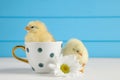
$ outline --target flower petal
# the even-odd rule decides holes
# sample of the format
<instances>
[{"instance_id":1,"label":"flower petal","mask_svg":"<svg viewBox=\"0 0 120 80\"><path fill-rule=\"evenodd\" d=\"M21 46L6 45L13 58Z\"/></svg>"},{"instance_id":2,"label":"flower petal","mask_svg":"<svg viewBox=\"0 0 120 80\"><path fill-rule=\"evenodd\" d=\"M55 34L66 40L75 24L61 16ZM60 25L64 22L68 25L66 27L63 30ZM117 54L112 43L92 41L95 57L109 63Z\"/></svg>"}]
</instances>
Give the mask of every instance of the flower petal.
<instances>
[{"instance_id":1,"label":"flower petal","mask_svg":"<svg viewBox=\"0 0 120 80\"><path fill-rule=\"evenodd\" d=\"M81 66L79 63L79 62L76 57L75 55L69 55L67 56L60 56L60 57L56 59L56 66L57 64L55 71L55 75L58 76L67 76L76 75L78 73ZM65 64L69 66L70 67L70 71L71 72L67 73L62 72L61 68L60 70L60 66L63 64Z\"/></svg>"}]
</instances>

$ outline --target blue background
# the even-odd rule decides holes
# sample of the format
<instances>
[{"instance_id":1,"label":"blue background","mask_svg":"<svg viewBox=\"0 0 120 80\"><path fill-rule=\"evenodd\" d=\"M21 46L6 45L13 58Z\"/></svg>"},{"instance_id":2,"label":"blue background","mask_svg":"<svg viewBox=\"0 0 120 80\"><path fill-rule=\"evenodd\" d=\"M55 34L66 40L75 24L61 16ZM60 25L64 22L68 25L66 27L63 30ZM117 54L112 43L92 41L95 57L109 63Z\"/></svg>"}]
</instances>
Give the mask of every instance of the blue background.
<instances>
[{"instance_id":1,"label":"blue background","mask_svg":"<svg viewBox=\"0 0 120 80\"><path fill-rule=\"evenodd\" d=\"M88 49L90 57L94 58L95 57L102 58L106 57L107 58L119 58L120 56L120 0L0 0L0 57L12 57L11 52L12 48L16 45L24 45L24 39L26 32L24 29L28 22L34 20L39 20L45 23L49 31L54 36L56 40L61 40L65 43L71 38L77 38L83 41L86 46ZM21 56L25 56L24 52L21 50L17 50L17 55Z\"/></svg>"}]
</instances>

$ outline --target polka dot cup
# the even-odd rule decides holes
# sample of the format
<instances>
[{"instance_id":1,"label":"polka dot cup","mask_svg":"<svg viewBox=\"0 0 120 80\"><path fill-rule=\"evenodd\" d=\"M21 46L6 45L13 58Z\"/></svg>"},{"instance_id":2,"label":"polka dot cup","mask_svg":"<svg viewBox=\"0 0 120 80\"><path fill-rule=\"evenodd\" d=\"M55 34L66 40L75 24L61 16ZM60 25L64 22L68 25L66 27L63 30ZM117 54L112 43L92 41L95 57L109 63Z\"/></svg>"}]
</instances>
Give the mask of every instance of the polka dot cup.
<instances>
[{"instance_id":1,"label":"polka dot cup","mask_svg":"<svg viewBox=\"0 0 120 80\"><path fill-rule=\"evenodd\" d=\"M53 72L53 68L52 70L49 66L49 64L54 64L56 59L56 58L60 56L61 51L62 47L61 49L62 42L60 41L56 42L27 42L25 43L25 47L23 46L15 46L12 51L13 57L16 58L16 59L26 63L29 63L33 71L37 72L38 73L49 73ZM19 48L23 49L26 53L27 59L23 59L17 56L16 57L15 51L18 47Z\"/></svg>"}]
</instances>

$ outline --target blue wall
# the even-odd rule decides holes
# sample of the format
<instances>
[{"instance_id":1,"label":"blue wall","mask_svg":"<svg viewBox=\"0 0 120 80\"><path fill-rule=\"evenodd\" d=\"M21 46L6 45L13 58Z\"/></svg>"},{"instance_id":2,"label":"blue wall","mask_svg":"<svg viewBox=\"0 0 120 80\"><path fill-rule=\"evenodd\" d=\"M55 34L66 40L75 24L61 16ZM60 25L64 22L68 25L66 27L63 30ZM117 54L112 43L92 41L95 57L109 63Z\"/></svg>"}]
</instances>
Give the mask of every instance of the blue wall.
<instances>
[{"instance_id":1,"label":"blue wall","mask_svg":"<svg viewBox=\"0 0 120 80\"><path fill-rule=\"evenodd\" d=\"M83 41L88 49L90 57L102 57L115 58L119 58L120 56L120 0L0 0L0 51L0 57L11 57L11 52L12 48L16 45L24 45L24 37L26 33L24 29L28 22L34 20L40 20L44 22L51 33L52 33L56 40L63 40L65 44L70 38L77 38ZM18 55L21 56L25 56L24 52L20 51L22 50L17 50Z\"/></svg>"}]
</instances>

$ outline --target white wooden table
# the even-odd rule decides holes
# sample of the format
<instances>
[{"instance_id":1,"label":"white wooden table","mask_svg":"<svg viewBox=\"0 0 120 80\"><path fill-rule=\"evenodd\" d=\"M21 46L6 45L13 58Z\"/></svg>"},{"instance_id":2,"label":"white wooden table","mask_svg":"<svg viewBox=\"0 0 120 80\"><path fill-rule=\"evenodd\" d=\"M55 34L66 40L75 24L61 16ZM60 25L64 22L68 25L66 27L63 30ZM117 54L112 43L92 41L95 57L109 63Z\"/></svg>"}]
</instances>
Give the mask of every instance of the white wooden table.
<instances>
[{"instance_id":1,"label":"white wooden table","mask_svg":"<svg viewBox=\"0 0 120 80\"><path fill-rule=\"evenodd\" d=\"M85 73L78 77L73 78L67 77L56 77L53 75L42 74L38 74L34 73L28 64L20 62L12 58L0 58L0 80L120 80L120 59L116 59L104 58L95 58L89 59L88 65L87 65Z\"/></svg>"}]
</instances>

